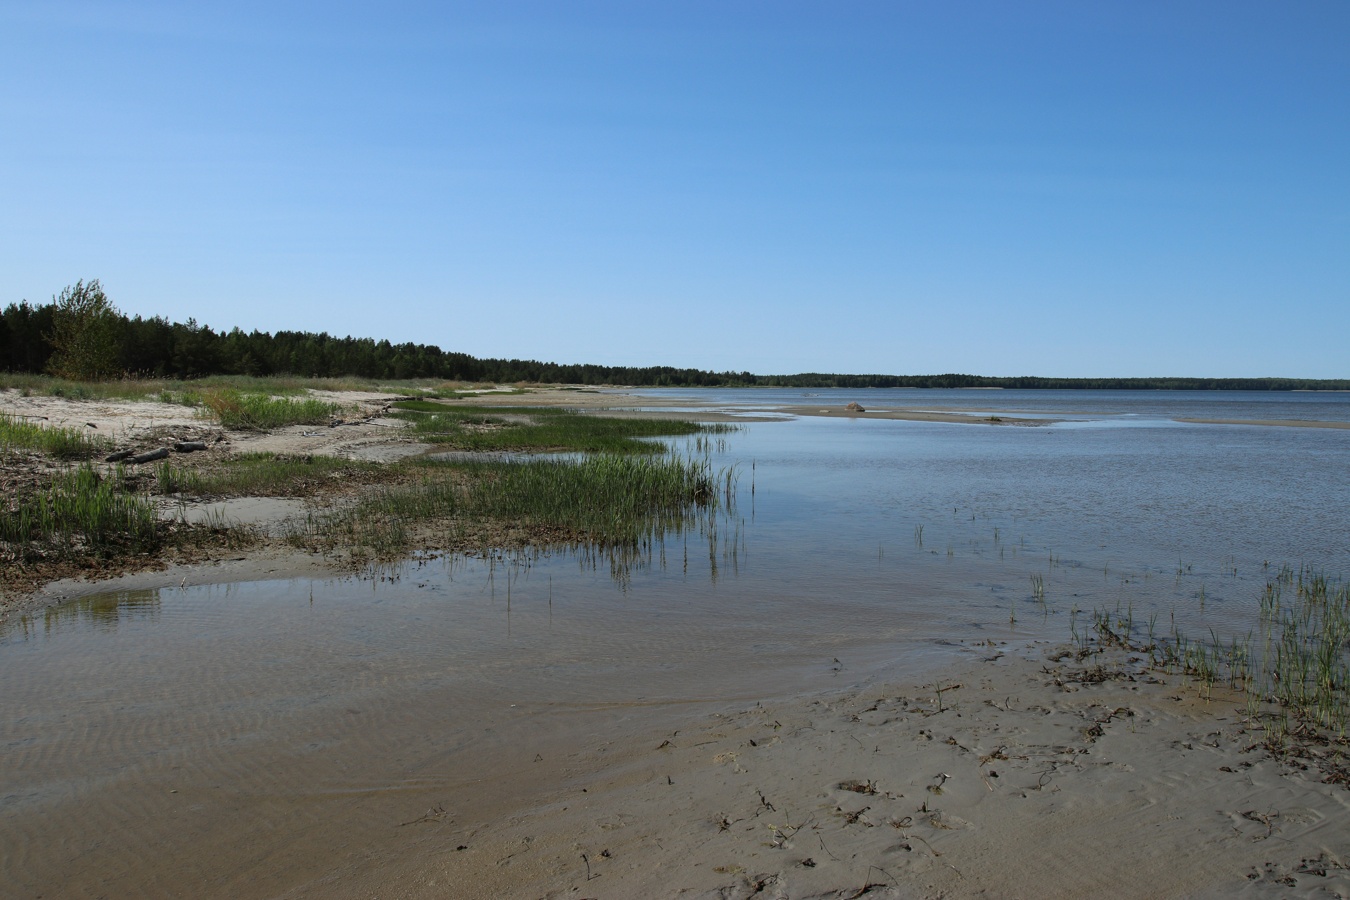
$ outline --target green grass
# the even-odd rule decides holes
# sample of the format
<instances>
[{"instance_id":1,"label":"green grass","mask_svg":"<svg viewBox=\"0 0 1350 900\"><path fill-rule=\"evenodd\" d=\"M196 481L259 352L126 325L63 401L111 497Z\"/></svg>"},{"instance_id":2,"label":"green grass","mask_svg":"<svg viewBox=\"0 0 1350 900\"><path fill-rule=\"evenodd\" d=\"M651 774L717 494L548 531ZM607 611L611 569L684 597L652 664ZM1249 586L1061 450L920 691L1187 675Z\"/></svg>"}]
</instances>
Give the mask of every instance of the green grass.
<instances>
[{"instance_id":1,"label":"green grass","mask_svg":"<svg viewBox=\"0 0 1350 900\"><path fill-rule=\"evenodd\" d=\"M1135 636L1136 626L1131 613L1095 611L1092 633L1084 633L1079 642L1086 653L1097 647L1115 646L1149 654L1151 664L1164 671L1180 672L1198 680L1206 697L1220 681L1246 694L1249 717L1267 730L1266 745L1279 751L1292 731L1307 734L1309 729L1325 729L1344 743L1350 723L1350 584L1317 572L1286 567L1267 582L1260 600L1259 634L1235 635L1225 640L1213 632L1205 639L1196 639L1174 630L1169 637L1156 636L1154 620L1149 621L1147 640Z\"/></svg>"},{"instance_id":2,"label":"green grass","mask_svg":"<svg viewBox=\"0 0 1350 900\"><path fill-rule=\"evenodd\" d=\"M339 409L338 405L311 398L276 397L260 393L243 393L230 387L207 390L203 395L204 403L216 420L225 428L249 430L264 430L296 424L326 424Z\"/></svg>"},{"instance_id":3,"label":"green grass","mask_svg":"<svg viewBox=\"0 0 1350 900\"><path fill-rule=\"evenodd\" d=\"M62 460L75 460L86 459L110 446L108 440L81 429L42 426L32 420L0 412L0 451L20 449L36 450Z\"/></svg>"},{"instance_id":4,"label":"green grass","mask_svg":"<svg viewBox=\"0 0 1350 900\"><path fill-rule=\"evenodd\" d=\"M0 373L0 388L14 389L25 395L54 396L77 400L101 399L143 399L151 393L148 385L136 381L80 382L43 375Z\"/></svg>"},{"instance_id":5,"label":"green grass","mask_svg":"<svg viewBox=\"0 0 1350 900\"><path fill-rule=\"evenodd\" d=\"M382 559L408 553L417 526L433 522L452 529L451 541L458 541L466 527L488 526L488 534L523 528L558 543L606 548L632 548L707 518L722 505L732 502L735 474L728 470L715 474L706 461L684 459L668 454L660 457L604 454L580 459L538 459L519 462L490 461L466 463L425 460L412 464L424 474L419 483L389 487L376 491L353 506L309 523L309 536L365 548Z\"/></svg>"},{"instance_id":6,"label":"green grass","mask_svg":"<svg viewBox=\"0 0 1350 900\"><path fill-rule=\"evenodd\" d=\"M83 547L100 553L116 549L146 549L157 543L157 519L154 507L146 498L124 491L121 467L102 477L88 463L59 476L49 488L32 495L15 497L6 515L0 517L0 541L15 547L21 554L32 546L46 544L69 548Z\"/></svg>"},{"instance_id":7,"label":"green grass","mask_svg":"<svg viewBox=\"0 0 1350 900\"><path fill-rule=\"evenodd\" d=\"M576 460L533 460L517 463L468 463L460 468L472 477L466 505L472 514L533 525L573 528L599 543L629 542L650 532L680 525L691 509L717 501L713 474L706 463L667 455L656 458L604 454Z\"/></svg>"},{"instance_id":8,"label":"green grass","mask_svg":"<svg viewBox=\"0 0 1350 900\"><path fill-rule=\"evenodd\" d=\"M625 418L582 414L564 409L481 407L450 407L430 401L402 401L395 404L395 415L411 422L411 432L421 440L471 452L515 451L530 452L642 453L659 454L666 449L661 443L646 439L708 433L723 433L734 430L734 426L665 419Z\"/></svg>"},{"instance_id":9,"label":"green grass","mask_svg":"<svg viewBox=\"0 0 1350 900\"><path fill-rule=\"evenodd\" d=\"M226 459L218 468L204 470L180 468L167 461L156 469L156 491L162 494L184 493L193 495L280 496L308 493L313 488L347 474L371 472L379 468L377 464L323 456L301 457L279 457L271 453L254 453Z\"/></svg>"},{"instance_id":10,"label":"green grass","mask_svg":"<svg viewBox=\"0 0 1350 900\"><path fill-rule=\"evenodd\" d=\"M449 406L445 403L432 400L414 399L416 400L401 400L392 404L393 408L399 410L407 412L432 413L440 413L452 418L473 414L469 411L458 407ZM404 416L412 421L416 421L416 417Z\"/></svg>"},{"instance_id":11,"label":"green grass","mask_svg":"<svg viewBox=\"0 0 1350 900\"><path fill-rule=\"evenodd\" d=\"M1268 582L1261 602L1261 632L1258 648L1261 655L1259 689L1263 695L1296 712L1299 718L1344 733L1350 721L1350 585L1315 571L1302 570L1297 573L1286 567Z\"/></svg>"}]
</instances>

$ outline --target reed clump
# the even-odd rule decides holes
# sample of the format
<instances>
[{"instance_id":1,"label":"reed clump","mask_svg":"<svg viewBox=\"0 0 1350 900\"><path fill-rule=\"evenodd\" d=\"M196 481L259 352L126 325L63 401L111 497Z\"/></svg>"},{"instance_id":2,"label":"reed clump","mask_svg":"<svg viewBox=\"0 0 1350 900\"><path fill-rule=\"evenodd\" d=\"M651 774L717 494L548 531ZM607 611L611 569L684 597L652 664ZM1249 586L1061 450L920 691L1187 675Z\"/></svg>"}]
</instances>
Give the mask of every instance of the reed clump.
<instances>
[{"instance_id":1,"label":"reed clump","mask_svg":"<svg viewBox=\"0 0 1350 900\"><path fill-rule=\"evenodd\" d=\"M88 458L110 446L110 442L99 436L93 435L82 429L44 426L20 416L0 413L0 452L20 449L35 450L61 460L80 460Z\"/></svg>"}]
</instances>

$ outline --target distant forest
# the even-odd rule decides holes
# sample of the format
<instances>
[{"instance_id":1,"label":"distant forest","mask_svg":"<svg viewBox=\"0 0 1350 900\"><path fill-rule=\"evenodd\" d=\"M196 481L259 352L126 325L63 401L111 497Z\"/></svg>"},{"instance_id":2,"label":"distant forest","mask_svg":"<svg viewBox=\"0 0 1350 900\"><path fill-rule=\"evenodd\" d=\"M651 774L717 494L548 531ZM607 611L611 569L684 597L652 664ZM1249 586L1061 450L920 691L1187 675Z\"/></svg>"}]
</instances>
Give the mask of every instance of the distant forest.
<instances>
[{"instance_id":1,"label":"distant forest","mask_svg":"<svg viewBox=\"0 0 1350 900\"><path fill-rule=\"evenodd\" d=\"M663 366L637 367L547 363L534 360L479 358L433 346L306 332L215 331L190 319L184 324L161 318L128 317L112 308L105 323L115 359L110 371L130 377L169 377L189 379L212 375L340 377L351 376L373 379L406 379L419 378L502 383L528 382L591 385L832 388L983 388L1181 390L1350 390L1350 379L1319 380L1290 378L1195 378L1173 377L1105 378L989 377L963 374L909 375L803 373L788 375L756 375L749 372L718 372ZM10 303L0 316L0 370L16 373L41 373L52 370L57 301L48 304Z\"/></svg>"}]
</instances>

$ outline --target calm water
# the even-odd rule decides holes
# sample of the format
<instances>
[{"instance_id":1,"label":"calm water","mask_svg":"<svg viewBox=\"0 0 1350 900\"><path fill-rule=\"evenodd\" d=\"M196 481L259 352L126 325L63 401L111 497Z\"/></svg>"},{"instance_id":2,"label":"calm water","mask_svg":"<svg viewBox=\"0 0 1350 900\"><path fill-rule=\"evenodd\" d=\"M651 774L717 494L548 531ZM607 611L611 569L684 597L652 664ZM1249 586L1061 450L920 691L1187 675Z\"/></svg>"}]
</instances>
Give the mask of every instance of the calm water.
<instances>
[{"instance_id":1,"label":"calm water","mask_svg":"<svg viewBox=\"0 0 1350 900\"><path fill-rule=\"evenodd\" d=\"M731 409L760 406L829 405L842 406L854 399L866 408L889 409L947 410L972 413L1028 414L1094 420L1136 418L1148 421L1164 421L1180 418L1266 420L1278 419L1350 422L1350 393L1336 392L1146 391L957 390L953 389L809 389L767 388L745 389L670 389L634 390L638 396L687 398L698 403L718 405Z\"/></svg>"},{"instance_id":2,"label":"calm water","mask_svg":"<svg viewBox=\"0 0 1350 900\"><path fill-rule=\"evenodd\" d=\"M1076 610L1125 605L1197 633L1246 633L1269 565L1305 565L1350 575L1350 430L1179 424L1176 417L1350 420L1350 395L1192 395L930 391L796 392L726 392L690 395L735 409L806 402L1043 413L1069 421L1036 428L814 418L750 424L728 437L714 464L737 466L739 505L712 533L669 538L646 564L615 579L609 566L564 555L496 560L424 559L372 579L272 582L95 596L12 624L0 640L5 715L0 718L0 880L24 893L129 894L156 880L212 895L280 893L372 855L421 852L395 842L396 826L444 803L469 819L509 810L534 792L533 759L662 727L719 705L923 672L949 659L949 641L1068 636ZM1033 597L1033 576L1045 583L1045 604Z\"/></svg>"}]
</instances>

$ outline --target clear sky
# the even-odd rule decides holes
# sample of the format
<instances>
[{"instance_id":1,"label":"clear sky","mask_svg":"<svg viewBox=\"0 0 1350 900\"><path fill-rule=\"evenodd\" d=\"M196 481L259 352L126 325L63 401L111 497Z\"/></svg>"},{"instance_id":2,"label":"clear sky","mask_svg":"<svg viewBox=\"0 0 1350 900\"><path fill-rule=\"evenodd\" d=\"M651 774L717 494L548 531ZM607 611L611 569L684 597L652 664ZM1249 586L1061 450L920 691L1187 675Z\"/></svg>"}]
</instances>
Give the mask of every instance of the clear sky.
<instances>
[{"instance_id":1,"label":"clear sky","mask_svg":"<svg viewBox=\"0 0 1350 900\"><path fill-rule=\"evenodd\" d=\"M97 278L123 312L249 330L306 330L434 344L480 356L784 373L807 371L1079 376L1168 375L1350 377L1350 2L776 2L181 3L0 0L0 302L45 302L75 280Z\"/></svg>"}]
</instances>

